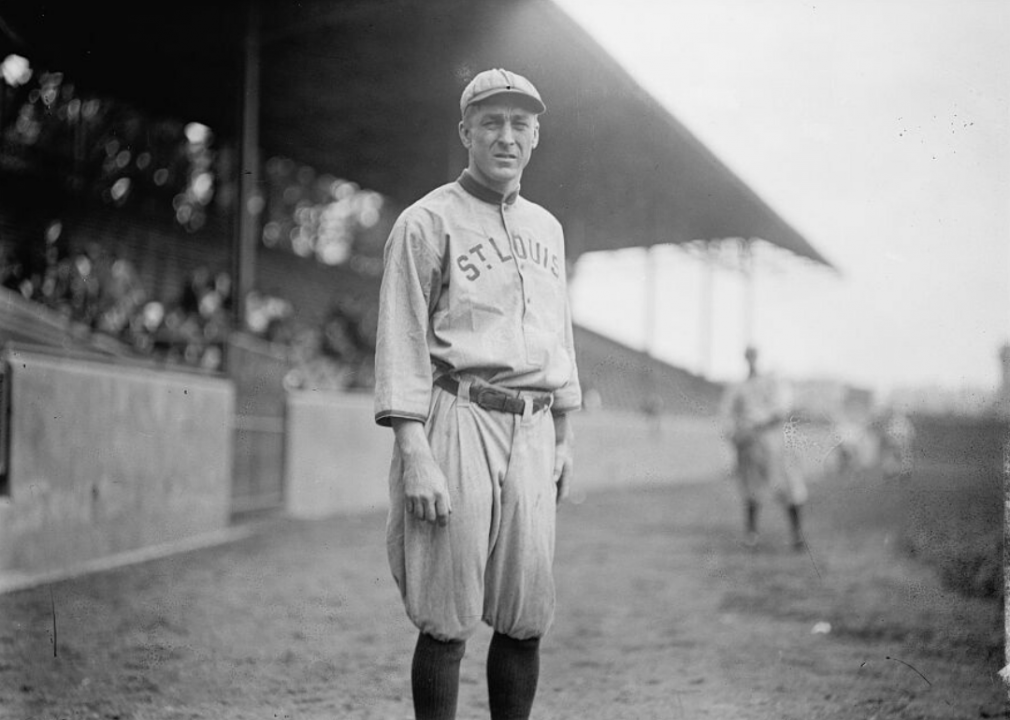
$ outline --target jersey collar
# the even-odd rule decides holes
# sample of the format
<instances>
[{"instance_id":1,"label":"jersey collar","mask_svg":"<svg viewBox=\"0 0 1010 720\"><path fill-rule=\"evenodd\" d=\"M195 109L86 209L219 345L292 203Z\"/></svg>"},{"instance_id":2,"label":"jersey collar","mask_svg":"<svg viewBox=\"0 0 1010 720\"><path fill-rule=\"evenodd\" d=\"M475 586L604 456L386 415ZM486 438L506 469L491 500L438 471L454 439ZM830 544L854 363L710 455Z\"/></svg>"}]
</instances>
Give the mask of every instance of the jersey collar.
<instances>
[{"instance_id":1,"label":"jersey collar","mask_svg":"<svg viewBox=\"0 0 1010 720\"><path fill-rule=\"evenodd\" d=\"M457 181L469 194L481 200L489 203L498 205L505 204L514 204L519 194L519 188L506 196L482 184L471 175L468 170L464 170Z\"/></svg>"}]
</instances>

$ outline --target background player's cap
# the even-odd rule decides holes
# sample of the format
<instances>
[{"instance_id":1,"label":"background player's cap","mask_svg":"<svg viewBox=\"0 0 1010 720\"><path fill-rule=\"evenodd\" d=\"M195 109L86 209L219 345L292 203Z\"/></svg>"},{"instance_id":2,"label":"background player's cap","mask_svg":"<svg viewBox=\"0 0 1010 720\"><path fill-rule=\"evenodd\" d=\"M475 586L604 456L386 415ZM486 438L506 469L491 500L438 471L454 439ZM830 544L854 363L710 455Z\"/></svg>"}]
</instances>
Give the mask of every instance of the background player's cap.
<instances>
[{"instance_id":1,"label":"background player's cap","mask_svg":"<svg viewBox=\"0 0 1010 720\"><path fill-rule=\"evenodd\" d=\"M531 82L521 75L502 69L494 69L481 72L473 78L463 91L460 100L460 111L463 115L469 105L482 102L494 96L501 95L508 95L522 103L529 109L538 114L544 113L547 109L538 92Z\"/></svg>"}]
</instances>

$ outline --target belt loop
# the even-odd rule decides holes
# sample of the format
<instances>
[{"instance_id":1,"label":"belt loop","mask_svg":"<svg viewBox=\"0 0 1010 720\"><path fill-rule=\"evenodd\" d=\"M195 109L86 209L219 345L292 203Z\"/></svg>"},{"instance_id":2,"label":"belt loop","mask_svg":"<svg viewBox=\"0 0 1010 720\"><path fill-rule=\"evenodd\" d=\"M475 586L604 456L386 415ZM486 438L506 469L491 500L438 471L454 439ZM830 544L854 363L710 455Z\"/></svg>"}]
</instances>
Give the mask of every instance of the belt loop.
<instances>
[{"instance_id":1,"label":"belt loop","mask_svg":"<svg viewBox=\"0 0 1010 720\"><path fill-rule=\"evenodd\" d=\"M533 400L530 396L521 395L520 397L524 403L523 414L523 423L529 423L533 415L534 405Z\"/></svg>"},{"instance_id":2,"label":"belt loop","mask_svg":"<svg viewBox=\"0 0 1010 720\"><path fill-rule=\"evenodd\" d=\"M457 407L469 407L470 403L470 393L472 382L470 378L464 379L461 378L457 390Z\"/></svg>"}]
</instances>

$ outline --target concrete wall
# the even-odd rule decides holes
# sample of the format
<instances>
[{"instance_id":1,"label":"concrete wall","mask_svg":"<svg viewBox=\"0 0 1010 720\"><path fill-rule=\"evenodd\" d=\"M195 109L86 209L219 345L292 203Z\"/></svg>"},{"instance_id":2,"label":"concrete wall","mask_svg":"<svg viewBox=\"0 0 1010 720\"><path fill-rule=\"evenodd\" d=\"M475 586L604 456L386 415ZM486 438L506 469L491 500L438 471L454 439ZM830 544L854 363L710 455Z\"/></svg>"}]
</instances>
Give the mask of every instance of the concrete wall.
<instances>
[{"instance_id":1,"label":"concrete wall","mask_svg":"<svg viewBox=\"0 0 1010 720\"><path fill-rule=\"evenodd\" d=\"M576 479L575 492L634 486L665 485L727 476L733 466L730 448L720 434L721 426L716 418L708 417L664 415L653 417L630 411L596 411L579 413L574 416L576 439Z\"/></svg>"},{"instance_id":2,"label":"concrete wall","mask_svg":"<svg viewBox=\"0 0 1010 720\"><path fill-rule=\"evenodd\" d=\"M339 513L368 511L387 507L388 494L387 480L393 440L392 430L374 424L372 395L368 393L350 393L319 391L293 391L288 394L285 458L285 508L294 517L318 517Z\"/></svg>"},{"instance_id":3,"label":"concrete wall","mask_svg":"<svg viewBox=\"0 0 1010 720\"><path fill-rule=\"evenodd\" d=\"M43 572L63 570L88 560L219 530L228 524L232 465L232 424L235 394L229 381L196 375L61 358L10 349L6 354L11 392L9 495L0 498L0 571Z\"/></svg>"},{"instance_id":4,"label":"concrete wall","mask_svg":"<svg viewBox=\"0 0 1010 720\"><path fill-rule=\"evenodd\" d=\"M339 513L387 508L387 477L393 440L393 431L374 425L371 395L304 391L288 394L285 486L287 511L294 517L316 517ZM732 458L714 419L666 416L659 423L632 412L603 411L575 414L577 493L617 487L683 482L727 475Z\"/></svg>"}]
</instances>

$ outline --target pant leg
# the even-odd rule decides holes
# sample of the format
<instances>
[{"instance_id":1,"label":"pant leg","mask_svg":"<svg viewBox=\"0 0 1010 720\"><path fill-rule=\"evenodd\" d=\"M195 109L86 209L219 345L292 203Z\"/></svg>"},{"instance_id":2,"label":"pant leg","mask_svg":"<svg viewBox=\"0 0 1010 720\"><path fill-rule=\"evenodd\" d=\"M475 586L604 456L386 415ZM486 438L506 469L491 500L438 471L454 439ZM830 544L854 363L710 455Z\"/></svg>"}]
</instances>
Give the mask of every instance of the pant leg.
<instances>
[{"instance_id":1,"label":"pant leg","mask_svg":"<svg viewBox=\"0 0 1010 720\"><path fill-rule=\"evenodd\" d=\"M500 509L496 535L493 539L485 580L484 620L498 632L518 640L544 636L553 621L555 602L555 589L552 569L555 543L556 487L553 478L555 443L554 427L550 411L515 420L508 469L500 484Z\"/></svg>"},{"instance_id":2,"label":"pant leg","mask_svg":"<svg viewBox=\"0 0 1010 720\"><path fill-rule=\"evenodd\" d=\"M420 631L440 640L464 640L472 634L481 621L484 596L484 579L489 553L489 541L495 508L495 483L507 465L508 428L502 421L490 416L488 412L467 403L458 403L452 394L436 387L426 429L434 457L447 477L452 513L446 528L420 520L405 512L402 476L402 459L395 448L390 480L391 505L387 533L387 545L391 570L401 592L408 616Z\"/></svg>"},{"instance_id":3,"label":"pant leg","mask_svg":"<svg viewBox=\"0 0 1010 720\"><path fill-rule=\"evenodd\" d=\"M796 452L788 447L781 431L777 430L767 434L766 441L768 449L769 473L772 488L775 494L785 505L803 505L807 499L807 488Z\"/></svg>"},{"instance_id":4,"label":"pant leg","mask_svg":"<svg viewBox=\"0 0 1010 720\"><path fill-rule=\"evenodd\" d=\"M758 436L738 445L738 479L741 493L745 502L753 502L760 503L764 501L768 492L769 480L769 467L766 449L762 438Z\"/></svg>"}]
</instances>

